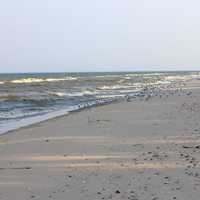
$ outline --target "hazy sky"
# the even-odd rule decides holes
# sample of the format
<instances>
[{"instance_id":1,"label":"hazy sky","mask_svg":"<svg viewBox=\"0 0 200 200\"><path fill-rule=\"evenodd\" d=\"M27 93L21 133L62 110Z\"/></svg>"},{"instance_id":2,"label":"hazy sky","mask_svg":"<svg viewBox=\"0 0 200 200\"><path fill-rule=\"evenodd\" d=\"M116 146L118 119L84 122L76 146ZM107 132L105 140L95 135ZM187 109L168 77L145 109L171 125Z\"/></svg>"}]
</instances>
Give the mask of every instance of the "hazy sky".
<instances>
[{"instance_id":1,"label":"hazy sky","mask_svg":"<svg viewBox=\"0 0 200 200\"><path fill-rule=\"evenodd\" d=\"M0 0L0 72L56 71L78 71L133 70L171 70L175 69L182 70L200 70L200 11L200 0L4 0Z\"/></svg>"}]
</instances>

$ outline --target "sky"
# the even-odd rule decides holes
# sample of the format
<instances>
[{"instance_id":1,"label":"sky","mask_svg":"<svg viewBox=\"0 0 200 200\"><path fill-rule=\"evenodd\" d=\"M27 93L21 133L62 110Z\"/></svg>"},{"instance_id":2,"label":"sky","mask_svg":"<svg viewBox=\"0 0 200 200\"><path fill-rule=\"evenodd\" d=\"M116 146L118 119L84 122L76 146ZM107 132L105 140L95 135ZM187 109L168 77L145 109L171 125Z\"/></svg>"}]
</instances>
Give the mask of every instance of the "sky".
<instances>
[{"instance_id":1,"label":"sky","mask_svg":"<svg viewBox=\"0 0 200 200\"><path fill-rule=\"evenodd\" d=\"M200 0L108 0L5 0L7 1L0 0L0 72L56 72L60 71L64 72L71 71L132 71L155 70L200 70L200 28L199 24L200 18Z\"/></svg>"}]
</instances>

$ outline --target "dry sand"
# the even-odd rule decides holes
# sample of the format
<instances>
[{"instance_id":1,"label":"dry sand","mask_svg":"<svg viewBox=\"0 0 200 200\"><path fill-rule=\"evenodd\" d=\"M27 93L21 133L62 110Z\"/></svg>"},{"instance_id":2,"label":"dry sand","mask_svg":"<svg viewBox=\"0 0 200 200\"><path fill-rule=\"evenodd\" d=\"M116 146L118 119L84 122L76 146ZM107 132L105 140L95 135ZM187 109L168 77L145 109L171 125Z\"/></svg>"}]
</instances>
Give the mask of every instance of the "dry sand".
<instances>
[{"instance_id":1,"label":"dry sand","mask_svg":"<svg viewBox=\"0 0 200 200\"><path fill-rule=\"evenodd\" d=\"M177 91L164 91L159 95L149 98L138 98L128 102L117 103L90 109L17 130L4 135L0 136L0 200L6 200L45 200L49 199L64 200L91 200L108 199L121 200L125 199L136 200L200 200L200 88L200 80L186 84L185 90Z\"/></svg>"}]
</instances>

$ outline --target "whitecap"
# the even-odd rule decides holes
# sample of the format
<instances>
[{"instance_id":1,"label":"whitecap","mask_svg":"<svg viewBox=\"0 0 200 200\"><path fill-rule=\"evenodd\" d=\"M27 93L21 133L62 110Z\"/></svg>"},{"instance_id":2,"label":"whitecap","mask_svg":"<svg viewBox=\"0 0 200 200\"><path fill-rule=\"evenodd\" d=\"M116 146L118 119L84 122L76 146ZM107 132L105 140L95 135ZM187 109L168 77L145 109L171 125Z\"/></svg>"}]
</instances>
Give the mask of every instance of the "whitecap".
<instances>
[{"instance_id":1,"label":"whitecap","mask_svg":"<svg viewBox=\"0 0 200 200\"><path fill-rule=\"evenodd\" d=\"M105 85L97 88L97 89L102 90L113 90L126 89L138 87L140 84L138 83L134 83L136 84L126 85L111 85L109 86Z\"/></svg>"},{"instance_id":2,"label":"whitecap","mask_svg":"<svg viewBox=\"0 0 200 200\"><path fill-rule=\"evenodd\" d=\"M75 77L66 77L64 78L57 79L55 78L51 78L45 79L45 81L50 82L55 82L64 81L68 81L77 80L77 78Z\"/></svg>"},{"instance_id":3,"label":"whitecap","mask_svg":"<svg viewBox=\"0 0 200 200\"><path fill-rule=\"evenodd\" d=\"M97 91L83 90L84 91L76 92L50 92L51 95L54 95L60 97L79 97L86 96L90 96L98 94L98 93Z\"/></svg>"},{"instance_id":4,"label":"whitecap","mask_svg":"<svg viewBox=\"0 0 200 200\"><path fill-rule=\"evenodd\" d=\"M160 85L161 84L162 85L171 84L171 81L164 80L160 80L156 82L155 85L157 84Z\"/></svg>"},{"instance_id":5,"label":"whitecap","mask_svg":"<svg viewBox=\"0 0 200 200\"><path fill-rule=\"evenodd\" d=\"M30 78L20 79L9 81L12 83L18 84L23 83L35 83L50 82L55 82L64 81L68 81L77 80L77 78L75 77L66 77L62 78L50 78L46 79L42 78Z\"/></svg>"},{"instance_id":6,"label":"whitecap","mask_svg":"<svg viewBox=\"0 0 200 200\"><path fill-rule=\"evenodd\" d=\"M109 94L111 95L107 94L109 95L99 95L96 97L101 99L102 98L108 99L106 98L113 98L120 97L124 97L127 95L125 94Z\"/></svg>"}]
</instances>

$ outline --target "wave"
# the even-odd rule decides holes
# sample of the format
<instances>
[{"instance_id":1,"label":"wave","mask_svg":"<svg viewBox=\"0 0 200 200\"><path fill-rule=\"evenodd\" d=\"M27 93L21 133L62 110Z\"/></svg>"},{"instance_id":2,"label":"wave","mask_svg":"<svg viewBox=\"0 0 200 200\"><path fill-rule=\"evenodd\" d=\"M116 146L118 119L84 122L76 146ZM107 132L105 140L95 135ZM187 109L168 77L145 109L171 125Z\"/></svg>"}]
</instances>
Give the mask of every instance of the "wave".
<instances>
[{"instance_id":1,"label":"wave","mask_svg":"<svg viewBox=\"0 0 200 200\"><path fill-rule=\"evenodd\" d=\"M76 97L93 96L98 99L99 98L106 98L120 97L125 96L130 93L133 93L141 91L141 88L136 88L132 86L128 86L130 87L122 87L118 88L117 92L111 91L106 92L103 90L100 91L96 90L92 90L94 91L87 90L80 92L64 93L66 92L51 92L51 95L54 95L60 97Z\"/></svg>"},{"instance_id":2,"label":"wave","mask_svg":"<svg viewBox=\"0 0 200 200\"><path fill-rule=\"evenodd\" d=\"M35 83L50 82L55 82L66 81L70 81L77 80L77 78L75 77L66 77L62 78L46 78L48 79L42 78L32 78L18 79L10 81L10 83L18 84L23 83Z\"/></svg>"},{"instance_id":3,"label":"wave","mask_svg":"<svg viewBox=\"0 0 200 200\"><path fill-rule=\"evenodd\" d=\"M43 111L42 113L39 109L35 111L29 111L25 113L26 112L20 112L20 111L16 109L17 110L12 110L12 112L6 111L8 112L0 112L0 121L3 120L7 120L5 121L11 120L18 119L16 120L22 119L28 117L30 117L35 116L39 114L39 115L43 114ZM46 113L47 113L47 111L45 112L44 110L44 115Z\"/></svg>"},{"instance_id":4,"label":"wave","mask_svg":"<svg viewBox=\"0 0 200 200\"><path fill-rule=\"evenodd\" d=\"M124 76L122 75L97 75L99 76L95 76L95 78L118 78Z\"/></svg>"},{"instance_id":5,"label":"wave","mask_svg":"<svg viewBox=\"0 0 200 200\"><path fill-rule=\"evenodd\" d=\"M99 90L114 90L127 89L134 88L135 89L137 87L141 87L142 85L142 83L133 83L135 84L120 85L121 84L115 85L109 85L111 86L106 85L99 87L96 88Z\"/></svg>"},{"instance_id":6,"label":"wave","mask_svg":"<svg viewBox=\"0 0 200 200\"><path fill-rule=\"evenodd\" d=\"M41 104L41 105L45 105L45 103L49 103L48 102L56 100L56 98L52 98L54 97L47 95L49 94L40 95L42 94L33 94L35 95L27 93L22 94L18 93L20 94L1 94L0 97L0 102L11 102L15 103L22 102L24 103L29 102L34 104L34 103L38 105Z\"/></svg>"},{"instance_id":7,"label":"wave","mask_svg":"<svg viewBox=\"0 0 200 200\"><path fill-rule=\"evenodd\" d=\"M4 93L0 94L0 102L5 101L20 102L18 101L28 102L28 101L33 103L42 102L42 103L47 102L52 100L63 99L66 97L76 97L93 96L99 94L99 92L95 90L82 90L84 91L76 92L61 92L61 91L38 93L29 92L25 93Z\"/></svg>"},{"instance_id":8,"label":"wave","mask_svg":"<svg viewBox=\"0 0 200 200\"><path fill-rule=\"evenodd\" d=\"M97 87L97 89L102 90L114 90L118 89L127 88L127 86L117 85L110 85L112 86L103 85L105 86Z\"/></svg>"},{"instance_id":9,"label":"wave","mask_svg":"<svg viewBox=\"0 0 200 200\"><path fill-rule=\"evenodd\" d=\"M172 81L186 81L194 79L199 79L200 78L200 74L199 73L197 74L183 75L177 75L169 76L165 77L165 80Z\"/></svg>"},{"instance_id":10,"label":"wave","mask_svg":"<svg viewBox=\"0 0 200 200\"><path fill-rule=\"evenodd\" d=\"M98 92L94 90L95 91L87 90L83 90L85 91L75 92L68 93L66 92L51 92L50 95L61 97L77 97L88 96L92 96L97 94L100 92Z\"/></svg>"},{"instance_id":11,"label":"wave","mask_svg":"<svg viewBox=\"0 0 200 200\"><path fill-rule=\"evenodd\" d=\"M51 92L50 95L55 96L61 97L65 97L66 95L66 93L62 92Z\"/></svg>"},{"instance_id":12,"label":"wave","mask_svg":"<svg viewBox=\"0 0 200 200\"><path fill-rule=\"evenodd\" d=\"M144 76L160 76L167 75L167 73L165 72L160 73L156 73L152 72L153 73L145 73L141 75Z\"/></svg>"},{"instance_id":13,"label":"wave","mask_svg":"<svg viewBox=\"0 0 200 200\"><path fill-rule=\"evenodd\" d=\"M86 88L79 91L70 91L72 92L60 90L61 91L53 91L35 92L14 93L6 93L0 94L0 101L7 101L18 102L20 101L33 103L40 104L41 102L42 106L45 102L52 101L60 99L70 98L83 97L97 97L97 98L101 96L120 95L129 93L134 92L143 88L147 85L160 85L169 84L172 82L168 80L163 79L165 80L159 80L155 82L151 83L139 83L139 82L122 85L123 84L110 85L106 85L100 86L95 89L90 89Z\"/></svg>"},{"instance_id":14,"label":"wave","mask_svg":"<svg viewBox=\"0 0 200 200\"><path fill-rule=\"evenodd\" d=\"M165 80L172 81L183 80L187 80L191 78L188 76L180 76L176 75L178 76L174 75L176 76L169 76L165 77Z\"/></svg>"},{"instance_id":15,"label":"wave","mask_svg":"<svg viewBox=\"0 0 200 200\"><path fill-rule=\"evenodd\" d=\"M171 84L171 81L164 80L160 80L154 83L156 85L164 85Z\"/></svg>"},{"instance_id":16,"label":"wave","mask_svg":"<svg viewBox=\"0 0 200 200\"><path fill-rule=\"evenodd\" d=\"M1 81L0 80L0 85L5 83Z\"/></svg>"},{"instance_id":17,"label":"wave","mask_svg":"<svg viewBox=\"0 0 200 200\"><path fill-rule=\"evenodd\" d=\"M113 98L120 97L124 97L128 95L124 94L111 94L109 95L98 95L97 98L102 99Z\"/></svg>"},{"instance_id":18,"label":"wave","mask_svg":"<svg viewBox=\"0 0 200 200\"><path fill-rule=\"evenodd\" d=\"M50 92L51 97L52 96L63 97L76 97L77 95L77 97L85 95L83 93L79 92L73 93L59 92Z\"/></svg>"},{"instance_id":19,"label":"wave","mask_svg":"<svg viewBox=\"0 0 200 200\"><path fill-rule=\"evenodd\" d=\"M3 94L1 95L0 96L0 101L17 101L19 99L19 95L11 94Z\"/></svg>"},{"instance_id":20,"label":"wave","mask_svg":"<svg viewBox=\"0 0 200 200\"><path fill-rule=\"evenodd\" d=\"M146 82L137 82L129 84L128 83L125 85L120 84L114 85L106 85L99 87L96 88L99 90L123 90L121 91L125 92L125 90L130 89L132 90L139 89L146 87L148 85L153 85L151 86L156 85L154 86L159 85L165 85L173 83L171 79L164 79L162 80L155 81L151 81L144 83Z\"/></svg>"},{"instance_id":21,"label":"wave","mask_svg":"<svg viewBox=\"0 0 200 200\"><path fill-rule=\"evenodd\" d=\"M97 100L72 106L70 106L67 108L59 110L57 110L43 114L31 117L25 118L18 120L14 121L10 121L4 124L0 124L0 134L4 134L10 131L11 131L24 127L34 124L44 121L54 118L62 116L67 115L71 112L72 112L88 108L92 107L106 104L110 103L114 101L113 99L105 99L107 100L101 99L103 100Z\"/></svg>"},{"instance_id":22,"label":"wave","mask_svg":"<svg viewBox=\"0 0 200 200\"><path fill-rule=\"evenodd\" d=\"M139 72L141 73L131 73L124 75L127 77L131 77L146 76L162 76L168 74L165 72L161 73L155 72L147 73L143 73Z\"/></svg>"}]
</instances>

